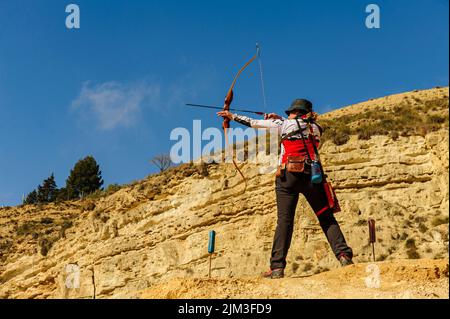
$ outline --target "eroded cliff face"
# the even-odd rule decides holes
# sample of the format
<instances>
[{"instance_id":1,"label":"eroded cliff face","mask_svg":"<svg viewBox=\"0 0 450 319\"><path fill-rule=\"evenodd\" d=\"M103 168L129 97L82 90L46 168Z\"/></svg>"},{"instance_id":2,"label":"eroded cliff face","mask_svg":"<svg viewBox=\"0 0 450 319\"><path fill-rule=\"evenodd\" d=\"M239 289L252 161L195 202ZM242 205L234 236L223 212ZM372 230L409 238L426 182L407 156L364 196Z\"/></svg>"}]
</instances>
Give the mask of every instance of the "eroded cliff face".
<instances>
[{"instance_id":1,"label":"eroded cliff face","mask_svg":"<svg viewBox=\"0 0 450 319\"><path fill-rule=\"evenodd\" d=\"M219 278L233 278L254 277L267 268L276 220L276 208L274 186L274 173L261 173L263 164L245 164L242 169L248 180L248 187L244 194L242 179L231 164L185 165L125 187L110 196L98 199L52 204L39 207L25 206L0 210L0 298L126 298L139 297L139 292L173 278L205 277L208 273L207 239L209 230L216 230L216 253L213 259L212 276ZM322 159L327 172L336 189L343 210L336 216L350 245L354 248L356 262L368 262L372 257L368 239L367 219L372 218L376 220L378 241L376 245L376 253L379 260L395 260L405 258L448 259L449 159L448 129L442 129L422 136L399 137L396 141L388 136L374 136L368 140L359 140L355 135L344 145L337 146L328 141L321 148ZM288 259L287 276L299 276L321 272L339 267L313 214L303 197L297 208L294 236ZM73 282L73 268L80 271L80 288L68 288ZM447 88L437 90L432 94L449 95ZM54 243L43 252L46 243L44 239ZM352 113L358 105L349 108ZM72 225L64 226L69 219ZM47 228L53 224L53 232ZM79 268L68 267L74 264Z\"/></svg>"}]
</instances>

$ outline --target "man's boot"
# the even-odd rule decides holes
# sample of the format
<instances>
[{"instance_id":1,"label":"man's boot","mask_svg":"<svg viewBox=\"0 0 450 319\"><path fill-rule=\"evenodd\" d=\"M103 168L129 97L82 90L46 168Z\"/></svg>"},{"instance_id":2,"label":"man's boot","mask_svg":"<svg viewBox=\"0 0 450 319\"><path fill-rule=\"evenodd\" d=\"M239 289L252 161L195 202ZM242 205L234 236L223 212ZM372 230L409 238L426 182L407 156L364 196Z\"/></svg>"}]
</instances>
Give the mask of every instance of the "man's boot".
<instances>
[{"instance_id":1,"label":"man's boot","mask_svg":"<svg viewBox=\"0 0 450 319\"><path fill-rule=\"evenodd\" d=\"M262 274L263 278L274 279L279 279L284 277L284 269L282 268L278 268L276 269L272 269Z\"/></svg>"},{"instance_id":2,"label":"man's boot","mask_svg":"<svg viewBox=\"0 0 450 319\"><path fill-rule=\"evenodd\" d=\"M354 264L354 263L351 258L344 254L341 254L339 258L339 260L341 264L342 268L343 267Z\"/></svg>"}]
</instances>

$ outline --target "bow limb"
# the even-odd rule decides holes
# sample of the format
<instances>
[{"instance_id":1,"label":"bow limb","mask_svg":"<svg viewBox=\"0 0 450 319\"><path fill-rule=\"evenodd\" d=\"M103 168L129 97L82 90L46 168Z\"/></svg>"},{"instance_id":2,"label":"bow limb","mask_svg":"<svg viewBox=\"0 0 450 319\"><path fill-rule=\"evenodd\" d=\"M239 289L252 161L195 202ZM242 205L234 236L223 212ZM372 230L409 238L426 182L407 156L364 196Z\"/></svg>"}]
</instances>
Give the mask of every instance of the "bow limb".
<instances>
[{"instance_id":1,"label":"bow limb","mask_svg":"<svg viewBox=\"0 0 450 319\"><path fill-rule=\"evenodd\" d=\"M229 111L231 103L232 103L234 95L233 90L237 80L243 71L257 58L257 53L240 69L234 78L229 89L227 94L225 98L223 109L225 111ZM222 126L224 131L225 139L225 147L226 149L229 143L228 140L228 134L227 130L230 126L230 120L224 116L224 118ZM233 155L232 157L232 161L237 171L238 171L244 182L244 193L247 187L247 180L238 166Z\"/></svg>"},{"instance_id":2,"label":"bow limb","mask_svg":"<svg viewBox=\"0 0 450 319\"><path fill-rule=\"evenodd\" d=\"M231 85L229 92L233 90L235 85L238 78L241 74L248 66L249 65L257 58L257 54L256 54L239 70L234 79ZM231 102L230 103L231 105Z\"/></svg>"}]
</instances>

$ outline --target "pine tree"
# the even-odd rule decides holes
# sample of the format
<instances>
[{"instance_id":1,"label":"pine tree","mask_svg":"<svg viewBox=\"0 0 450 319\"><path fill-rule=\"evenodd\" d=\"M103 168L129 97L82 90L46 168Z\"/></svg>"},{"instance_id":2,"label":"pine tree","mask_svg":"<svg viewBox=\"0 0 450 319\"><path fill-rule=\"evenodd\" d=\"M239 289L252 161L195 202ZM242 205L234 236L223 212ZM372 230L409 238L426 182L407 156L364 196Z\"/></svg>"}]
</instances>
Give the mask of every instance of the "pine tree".
<instances>
[{"instance_id":1,"label":"pine tree","mask_svg":"<svg viewBox=\"0 0 450 319\"><path fill-rule=\"evenodd\" d=\"M59 189L57 194L56 201L59 202L65 201L69 199L68 193L66 188L64 187L60 189Z\"/></svg>"},{"instance_id":2,"label":"pine tree","mask_svg":"<svg viewBox=\"0 0 450 319\"><path fill-rule=\"evenodd\" d=\"M54 178L54 174L52 172L51 176L43 181L42 185L39 185L37 191L37 202L42 203L46 203L53 202L56 200L58 189Z\"/></svg>"},{"instance_id":3,"label":"pine tree","mask_svg":"<svg viewBox=\"0 0 450 319\"><path fill-rule=\"evenodd\" d=\"M51 176L44 180L41 185L38 185L37 189L36 189L29 193L24 201L24 204L30 204L45 203L54 202L57 197L58 191L53 172Z\"/></svg>"},{"instance_id":4,"label":"pine tree","mask_svg":"<svg viewBox=\"0 0 450 319\"><path fill-rule=\"evenodd\" d=\"M37 202L37 194L36 190L33 190L33 191L29 193L24 201L24 203L25 205L30 204L36 204Z\"/></svg>"},{"instance_id":5,"label":"pine tree","mask_svg":"<svg viewBox=\"0 0 450 319\"><path fill-rule=\"evenodd\" d=\"M101 173L99 166L96 161L91 155L87 157L78 161L75 165L66 181L66 186L67 194L68 198L73 199L85 196L95 191L100 189L103 184Z\"/></svg>"}]
</instances>

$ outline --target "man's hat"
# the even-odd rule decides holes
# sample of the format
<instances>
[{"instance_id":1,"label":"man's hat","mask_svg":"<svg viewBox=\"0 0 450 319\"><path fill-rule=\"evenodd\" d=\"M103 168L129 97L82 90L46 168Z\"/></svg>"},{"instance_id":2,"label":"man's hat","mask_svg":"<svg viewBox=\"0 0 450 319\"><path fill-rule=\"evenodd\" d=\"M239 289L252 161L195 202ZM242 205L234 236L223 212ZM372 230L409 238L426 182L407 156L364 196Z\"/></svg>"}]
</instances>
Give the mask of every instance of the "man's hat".
<instances>
[{"instance_id":1,"label":"man's hat","mask_svg":"<svg viewBox=\"0 0 450 319\"><path fill-rule=\"evenodd\" d=\"M291 111L298 110L302 110L308 112L312 112L313 107L312 103L308 100L304 99L297 99L292 102L290 107L284 112L288 115L289 115Z\"/></svg>"}]
</instances>

